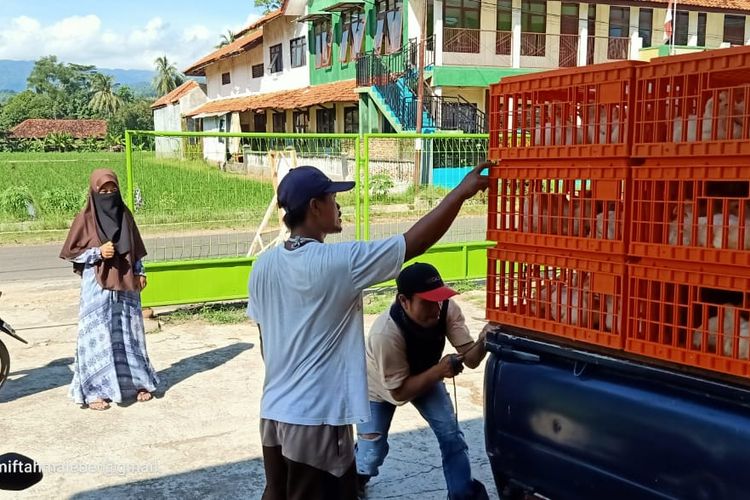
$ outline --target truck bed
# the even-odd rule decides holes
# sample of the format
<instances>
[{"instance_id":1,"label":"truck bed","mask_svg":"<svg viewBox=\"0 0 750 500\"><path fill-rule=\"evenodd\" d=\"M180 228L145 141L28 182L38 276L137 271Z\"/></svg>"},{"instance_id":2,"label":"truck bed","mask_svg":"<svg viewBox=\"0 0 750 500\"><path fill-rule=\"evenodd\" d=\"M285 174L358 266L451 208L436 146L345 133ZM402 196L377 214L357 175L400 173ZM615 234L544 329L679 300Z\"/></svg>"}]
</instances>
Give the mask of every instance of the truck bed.
<instances>
[{"instance_id":1,"label":"truck bed","mask_svg":"<svg viewBox=\"0 0 750 500\"><path fill-rule=\"evenodd\" d=\"M498 491L532 492L554 499L750 499L750 391L723 383L517 336L521 332L508 328L502 328L488 336L489 358L485 376L485 427L486 445Z\"/></svg>"}]
</instances>

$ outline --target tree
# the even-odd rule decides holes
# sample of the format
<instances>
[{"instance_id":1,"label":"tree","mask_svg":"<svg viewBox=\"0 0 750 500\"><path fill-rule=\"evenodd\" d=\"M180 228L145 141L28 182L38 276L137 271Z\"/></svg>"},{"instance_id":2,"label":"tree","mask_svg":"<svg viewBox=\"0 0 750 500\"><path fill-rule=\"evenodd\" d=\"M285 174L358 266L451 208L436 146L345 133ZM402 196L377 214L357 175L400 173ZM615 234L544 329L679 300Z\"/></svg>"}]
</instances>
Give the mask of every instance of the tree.
<instances>
[{"instance_id":1,"label":"tree","mask_svg":"<svg viewBox=\"0 0 750 500\"><path fill-rule=\"evenodd\" d=\"M86 118L90 117L88 105L91 91L90 86L95 67L86 65L66 64L59 62L56 56L47 56L37 60L27 80L28 88L37 94L47 96L51 99L52 105L50 110L52 118Z\"/></svg>"},{"instance_id":2,"label":"tree","mask_svg":"<svg viewBox=\"0 0 750 500\"><path fill-rule=\"evenodd\" d=\"M121 85L117 87L116 94L122 101L124 104L129 103L135 100L135 94L132 88L127 85Z\"/></svg>"},{"instance_id":3,"label":"tree","mask_svg":"<svg viewBox=\"0 0 750 500\"><path fill-rule=\"evenodd\" d=\"M282 1L280 0L254 0L254 7L260 7L264 8L264 14L267 14L272 11L277 10L281 7Z\"/></svg>"},{"instance_id":4,"label":"tree","mask_svg":"<svg viewBox=\"0 0 750 500\"><path fill-rule=\"evenodd\" d=\"M116 85L112 76L106 75L99 73L95 73L92 77L92 83L91 88L93 95L89 103L89 106L93 112L105 117L112 117L123 104L122 98L113 91Z\"/></svg>"},{"instance_id":5,"label":"tree","mask_svg":"<svg viewBox=\"0 0 750 500\"><path fill-rule=\"evenodd\" d=\"M221 39L219 44L215 46L216 49L221 48L235 41L237 37L235 33L231 30L227 30L227 33L221 35Z\"/></svg>"},{"instance_id":6,"label":"tree","mask_svg":"<svg viewBox=\"0 0 750 500\"><path fill-rule=\"evenodd\" d=\"M164 95L170 92L183 83L185 78L167 58L166 55L155 59L156 75L153 83L158 95Z\"/></svg>"},{"instance_id":7,"label":"tree","mask_svg":"<svg viewBox=\"0 0 750 500\"><path fill-rule=\"evenodd\" d=\"M26 90L11 97L2 107L0 111L0 130L9 130L20 123L30 118L52 118L52 112L53 102L49 96L37 94L29 90Z\"/></svg>"}]
</instances>

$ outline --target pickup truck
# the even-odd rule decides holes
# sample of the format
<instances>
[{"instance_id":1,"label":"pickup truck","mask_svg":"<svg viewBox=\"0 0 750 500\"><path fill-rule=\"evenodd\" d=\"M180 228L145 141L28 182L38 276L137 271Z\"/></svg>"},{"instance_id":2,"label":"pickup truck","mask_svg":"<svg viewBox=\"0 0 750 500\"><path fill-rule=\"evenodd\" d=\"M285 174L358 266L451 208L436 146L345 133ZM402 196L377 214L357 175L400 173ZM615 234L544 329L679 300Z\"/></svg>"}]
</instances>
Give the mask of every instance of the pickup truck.
<instances>
[{"instance_id":1,"label":"pickup truck","mask_svg":"<svg viewBox=\"0 0 750 500\"><path fill-rule=\"evenodd\" d=\"M750 499L750 389L631 361L588 352L545 340L536 340L526 332L501 326L488 336L487 347L490 354L485 375L485 425L486 447L497 488L504 498L519 499L537 496L553 499L678 499L693 500Z\"/></svg>"}]
</instances>

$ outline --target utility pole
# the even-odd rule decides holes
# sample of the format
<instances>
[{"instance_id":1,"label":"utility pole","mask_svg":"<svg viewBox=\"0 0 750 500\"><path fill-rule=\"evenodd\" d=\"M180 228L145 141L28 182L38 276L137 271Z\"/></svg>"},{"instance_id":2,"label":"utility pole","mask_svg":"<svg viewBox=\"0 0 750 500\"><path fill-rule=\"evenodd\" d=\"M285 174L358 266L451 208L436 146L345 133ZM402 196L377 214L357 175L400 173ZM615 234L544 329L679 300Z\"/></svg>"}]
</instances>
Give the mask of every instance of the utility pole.
<instances>
[{"instance_id":1,"label":"utility pole","mask_svg":"<svg viewBox=\"0 0 750 500\"><path fill-rule=\"evenodd\" d=\"M416 129L417 134L422 134L423 120L424 98L424 68L426 44L426 29L427 5L429 0L424 0L422 6L422 10L420 18L420 31L418 49L418 66L417 89ZM419 138L416 140L415 157L414 184L416 192L419 188L421 181L422 140L423 139Z\"/></svg>"}]
</instances>

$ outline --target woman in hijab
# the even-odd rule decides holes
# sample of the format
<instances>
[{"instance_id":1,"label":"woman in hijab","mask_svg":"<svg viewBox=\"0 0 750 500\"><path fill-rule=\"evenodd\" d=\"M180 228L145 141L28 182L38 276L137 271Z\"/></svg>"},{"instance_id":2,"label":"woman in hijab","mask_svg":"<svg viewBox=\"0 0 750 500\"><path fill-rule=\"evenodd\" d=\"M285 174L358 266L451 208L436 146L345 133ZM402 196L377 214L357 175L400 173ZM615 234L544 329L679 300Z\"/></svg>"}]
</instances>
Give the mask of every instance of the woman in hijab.
<instances>
[{"instance_id":1,"label":"woman in hijab","mask_svg":"<svg viewBox=\"0 0 750 500\"><path fill-rule=\"evenodd\" d=\"M86 206L74 219L60 257L73 263L74 270L82 279L78 338L73 380L68 393L75 402L95 410L107 410L111 402L122 403L124 399L150 400L158 382L158 378L147 355L140 297L140 291L147 285L142 259L147 253L131 212L123 203L116 174L112 170L100 169L93 172L90 179L90 191Z\"/></svg>"}]
</instances>

